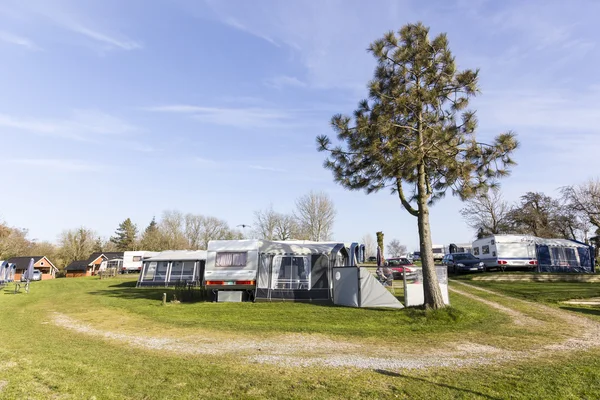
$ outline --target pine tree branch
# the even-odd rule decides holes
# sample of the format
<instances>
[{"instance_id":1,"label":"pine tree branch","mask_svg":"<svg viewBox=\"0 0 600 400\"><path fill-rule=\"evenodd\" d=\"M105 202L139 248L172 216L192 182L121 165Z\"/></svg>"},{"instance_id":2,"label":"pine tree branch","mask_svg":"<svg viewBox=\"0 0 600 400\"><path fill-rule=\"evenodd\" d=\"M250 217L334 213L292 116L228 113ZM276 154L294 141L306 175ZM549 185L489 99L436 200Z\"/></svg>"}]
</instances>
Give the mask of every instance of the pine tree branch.
<instances>
[{"instance_id":1,"label":"pine tree branch","mask_svg":"<svg viewBox=\"0 0 600 400\"><path fill-rule=\"evenodd\" d=\"M418 217L418 211L412 207L405 197L402 186L402 182L400 178L396 178L396 188L398 192L401 202L405 209L412 215L416 217Z\"/></svg>"}]
</instances>

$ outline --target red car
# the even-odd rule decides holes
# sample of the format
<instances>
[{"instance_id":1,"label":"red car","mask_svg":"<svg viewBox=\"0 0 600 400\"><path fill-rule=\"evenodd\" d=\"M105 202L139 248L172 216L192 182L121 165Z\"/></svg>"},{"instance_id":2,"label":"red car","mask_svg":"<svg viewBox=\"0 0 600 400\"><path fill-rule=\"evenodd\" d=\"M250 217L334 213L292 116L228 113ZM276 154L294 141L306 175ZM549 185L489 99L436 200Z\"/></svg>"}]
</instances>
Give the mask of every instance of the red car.
<instances>
[{"instance_id":1,"label":"red car","mask_svg":"<svg viewBox=\"0 0 600 400\"><path fill-rule=\"evenodd\" d=\"M392 270L394 279L403 279L403 273L405 270L407 276L414 273L416 266L407 258L391 258L386 260L386 266Z\"/></svg>"}]
</instances>

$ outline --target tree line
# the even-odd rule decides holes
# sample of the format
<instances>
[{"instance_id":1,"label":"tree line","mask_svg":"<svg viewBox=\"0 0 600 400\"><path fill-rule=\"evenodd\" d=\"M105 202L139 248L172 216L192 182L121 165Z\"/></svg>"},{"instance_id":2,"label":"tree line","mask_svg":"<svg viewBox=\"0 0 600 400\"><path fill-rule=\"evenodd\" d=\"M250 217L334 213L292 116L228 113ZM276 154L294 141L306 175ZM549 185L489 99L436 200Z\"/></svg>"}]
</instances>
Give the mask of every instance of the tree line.
<instances>
[{"instance_id":1,"label":"tree line","mask_svg":"<svg viewBox=\"0 0 600 400\"><path fill-rule=\"evenodd\" d=\"M226 240L250 238L273 240L287 240L292 239L321 241L331 239L336 212L334 204L327 194L320 192L311 192L296 199L296 209L289 213L277 213L272 206L255 212L253 225L243 225L232 227L224 220L216 217L170 210L164 211L158 221L154 217L141 232L129 217L119 224L113 236L107 239L101 237L95 230L85 227L66 230L60 233L56 244L46 241L40 242L28 239L28 230L9 226L0 222L0 261L17 256L46 255L60 270L75 260L85 260L94 252L133 251L138 250L153 251L176 250L193 250L206 249L210 240ZM244 232L245 226L252 229Z\"/></svg>"},{"instance_id":2,"label":"tree line","mask_svg":"<svg viewBox=\"0 0 600 400\"><path fill-rule=\"evenodd\" d=\"M496 234L529 234L540 237L549 238L561 238L577 240L588 242L590 232L600 236L600 179L591 179L584 183L560 188L558 197L552 197L540 192L527 192L516 202L512 204L505 200L499 189L492 189L488 192L467 201L461 212L467 223L475 231L478 238Z\"/></svg>"}]
</instances>

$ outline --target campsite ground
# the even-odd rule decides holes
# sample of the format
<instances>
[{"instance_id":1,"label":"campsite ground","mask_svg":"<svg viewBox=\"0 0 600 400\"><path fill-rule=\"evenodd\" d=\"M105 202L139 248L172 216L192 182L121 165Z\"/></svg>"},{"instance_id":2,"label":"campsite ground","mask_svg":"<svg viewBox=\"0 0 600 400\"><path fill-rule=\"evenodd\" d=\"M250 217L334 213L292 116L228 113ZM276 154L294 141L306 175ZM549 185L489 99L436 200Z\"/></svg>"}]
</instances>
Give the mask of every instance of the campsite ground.
<instances>
[{"instance_id":1,"label":"campsite ground","mask_svg":"<svg viewBox=\"0 0 600 400\"><path fill-rule=\"evenodd\" d=\"M600 284L579 284L474 282L466 276L451 284L451 309L434 312L419 310L370 310L291 303L221 304L199 302L161 305L162 289L136 289L131 276L102 280L95 278L59 279L34 283L29 294L0 293L0 398L94 398L99 399L236 398L595 398L600 392L600 321L596 308L586 312L561 309L558 300L580 296L599 297Z\"/></svg>"}]
</instances>

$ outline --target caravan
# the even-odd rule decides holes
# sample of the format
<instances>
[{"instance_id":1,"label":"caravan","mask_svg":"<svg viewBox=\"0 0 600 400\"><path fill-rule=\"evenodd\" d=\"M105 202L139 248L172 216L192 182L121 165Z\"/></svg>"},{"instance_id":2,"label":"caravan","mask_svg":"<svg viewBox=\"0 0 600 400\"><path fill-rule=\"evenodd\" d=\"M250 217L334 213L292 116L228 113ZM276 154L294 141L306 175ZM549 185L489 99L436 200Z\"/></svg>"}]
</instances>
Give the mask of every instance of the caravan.
<instances>
[{"instance_id":1,"label":"caravan","mask_svg":"<svg viewBox=\"0 0 600 400\"><path fill-rule=\"evenodd\" d=\"M444 256L447 252L445 246L441 245L432 245L432 247L433 257L434 261L441 261L444 257Z\"/></svg>"},{"instance_id":2,"label":"caravan","mask_svg":"<svg viewBox=\"0 0 600 400\"><path fill-rule=\"evenodd\" d=\"M204 286L213 292L217 301L269 300L317 301L322 300L331 300L332 278L332 267L353 265L364 260L364 248L355 243L351 244L331 242L247 240L215 240L209 242L204 277Z\"/></svg>"},{"instance_id":3,"label":"caravan","mask_svg":"<svg viewBox=\"0 0 600 400\"><path fill-rule=\"evenodd\" d=\"M120 270L123 273L138 273L142 271L143 263L144 260L157 255L160 252L142 251L125 251L123 254L122 264Z\"/></svg>"},{"instance_id":4,"label":"caravan","mask_svg":"<svg viewBox=\"0 0 600 400\"><path fill-rule=\"evenodd\" d=\"M531 235L494 235L473 241L472 251L474 255L486 264L486 269L493 268L526 268L543 272L594 272L594 249L586 244L572 240L539 238Z\"/></svg>"}]
</instances>

